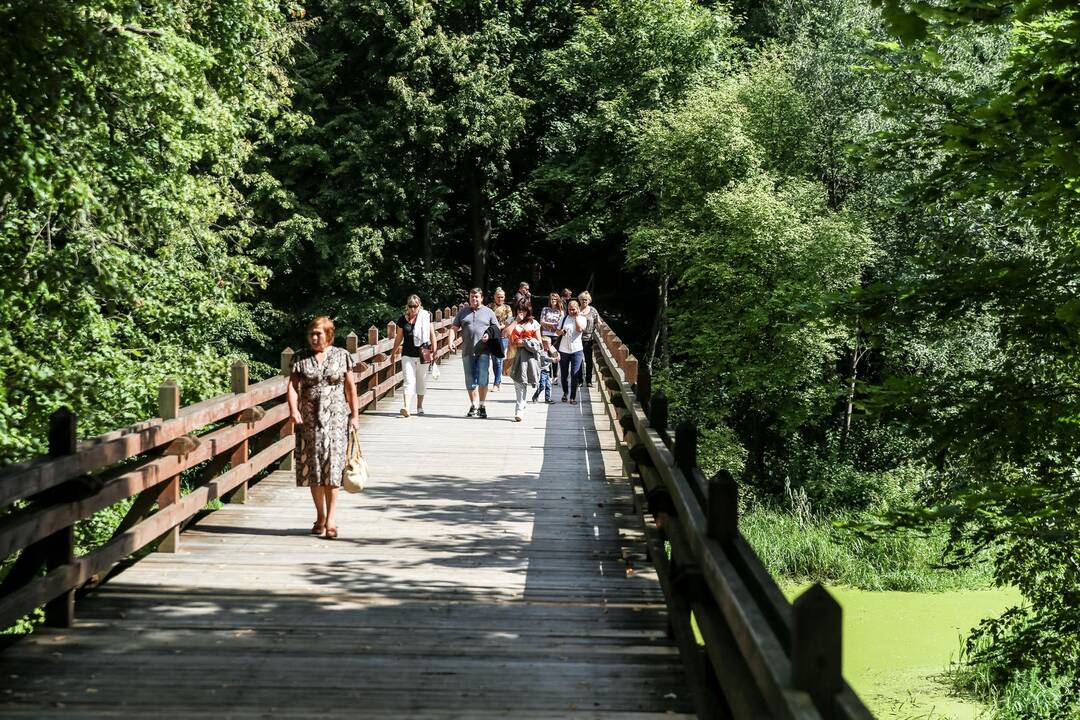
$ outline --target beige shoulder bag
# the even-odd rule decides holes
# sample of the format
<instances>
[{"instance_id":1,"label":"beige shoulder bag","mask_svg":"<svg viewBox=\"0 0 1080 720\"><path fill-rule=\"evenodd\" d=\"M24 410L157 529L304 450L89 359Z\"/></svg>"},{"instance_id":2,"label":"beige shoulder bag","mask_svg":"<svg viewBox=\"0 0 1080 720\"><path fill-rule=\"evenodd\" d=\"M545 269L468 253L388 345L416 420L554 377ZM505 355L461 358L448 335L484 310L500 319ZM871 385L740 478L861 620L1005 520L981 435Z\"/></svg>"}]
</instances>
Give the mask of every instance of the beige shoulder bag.
<instances>
[{"instance_id":1,"label":"beige shoulder bag","mask_svg":"<svg viewBox=\"0 0 1080 720\"><path fill-rule=\"evenodd\" d=\"M356 493L362 492L368 479L368 468L365 458L363 457L357 432L352 430L349 436L345 474L343 482L343 487L347 492Z\"/></svg>"}]
</instances>

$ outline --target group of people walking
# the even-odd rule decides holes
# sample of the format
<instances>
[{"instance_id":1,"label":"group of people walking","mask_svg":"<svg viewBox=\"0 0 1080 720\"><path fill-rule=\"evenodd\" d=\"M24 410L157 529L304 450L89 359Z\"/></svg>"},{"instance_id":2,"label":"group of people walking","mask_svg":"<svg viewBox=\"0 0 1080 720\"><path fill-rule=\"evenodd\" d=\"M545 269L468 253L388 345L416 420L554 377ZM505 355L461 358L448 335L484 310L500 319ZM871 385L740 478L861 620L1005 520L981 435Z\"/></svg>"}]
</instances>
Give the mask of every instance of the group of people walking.
<instances>
[{"instance_id":1,"label":"group of people walking","mask_svg":"<svg viewBox=\"0 0 1080 720\"><path fill-rule=\"evenodd\" d=\"M528 283L522 283L508 305L502 288L495 289L491 306L484 305L481 288L470 289L467 305L456 314L451 323L452 332L461 336L461 355L470 405L466 417L487 418L486 400L491 378L497 392L506 376L513 381L515 393L514 422L523 421L530 386L535 388L531 401L553 402L551 388L556 379L561 383L563 403L577 404L579 386L593 384L593 336L599 317L586 290L575 300L570 290L551 294L537 321ZM337 489L343 485L350 433L358 428L359 405L355 384L348 381L353 359L347 350L333 346L334 324L327 316L318 316L307 327L308 348L293 355L286 397L296 436L294 455L297 486L309 487L317 514L311 533L334 539L338 533L335 515ZM423 415L428 367L434 370L436 339L431 313L423 308L419 296L409 295L402 316L398 319L392 354L400 357L403 376L403 403L400 416Z\"/></svg>"},{"instance_id":2,"label":"group of people walking","mask_svg":"<svg viewBox=\"0 0 1080 720\"><path fill-rule=\"evenodd\" d=\"M575 301L570 290L550 294L548 305L542 309L539 321L534 317L532 300L527 283L522 283L514 297L514 306L504 304L505 292L499 287L495 292L495 301L490 307L483 304L483 291L477 287L470 291L467 305L459 310L452 322L452 330L462 336L461 353L470 405L466 417L487 418L486 403L490 366L496 392L501 386L503 376L509 376L515 387L515 422L523 420L530 386L536 388L531 400L536 403L542 391L546 403L551 401L551 387L555 377L560 378L563 402L577 403L578 388L583 384L591 385L593 372L592 341L599 315L591 305L591 295L585 290Z\"/></svg>"}]
</instances>

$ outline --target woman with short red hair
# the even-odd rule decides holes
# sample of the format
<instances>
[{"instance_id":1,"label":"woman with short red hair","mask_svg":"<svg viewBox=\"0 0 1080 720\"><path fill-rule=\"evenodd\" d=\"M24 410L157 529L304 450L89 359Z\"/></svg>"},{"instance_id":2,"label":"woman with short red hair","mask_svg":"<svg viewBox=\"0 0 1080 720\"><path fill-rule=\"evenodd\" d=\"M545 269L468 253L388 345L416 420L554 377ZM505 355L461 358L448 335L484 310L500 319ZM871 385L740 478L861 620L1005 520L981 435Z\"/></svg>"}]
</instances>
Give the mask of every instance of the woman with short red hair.
<instances>
[{"instance_id":1,"label":"woman with short red hair","mask_svg":"<svg viewBox=\"0 0 1080 720\"><path fill-rule=\"evenodd\" d=\"M338 531L334 515L337 491L344 479L349 432L358 428L358 406L356 389L351 377L352 355L345 349L333 346L334 325L327 316L318 316L309 325L306 333L310 348L293 355L287 395L290 415L296 427L295 468L297 485L310 488L318 516L311 533L336 539Z\"/></svg>"}]
</instances>

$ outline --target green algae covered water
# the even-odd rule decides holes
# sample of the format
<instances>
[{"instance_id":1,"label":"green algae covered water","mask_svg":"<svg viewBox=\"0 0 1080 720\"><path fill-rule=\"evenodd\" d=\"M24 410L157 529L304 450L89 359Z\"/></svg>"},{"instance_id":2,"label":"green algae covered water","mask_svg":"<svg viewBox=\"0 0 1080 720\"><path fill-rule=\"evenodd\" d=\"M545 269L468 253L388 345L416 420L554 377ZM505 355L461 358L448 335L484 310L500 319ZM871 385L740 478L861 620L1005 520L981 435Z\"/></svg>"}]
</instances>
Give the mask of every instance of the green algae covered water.
<instances>
[{"instance_id":1,"label":"green algae covered water","mask_svg":"<svg viewBox=\"0 0 1080 720\"><path fill-rule=\"evenodd\" d=\"M829 587L830 591L842 605L844 630L843 657L844 674L849 683L880 720L975 720L983 709L975 702L951 696L941 677L944 670L957 659L965 636L984 618L991 617L1020 602L1020 594L1012 589L973 590L935 593L920 593L860 590L842 587ZM804 587L785 589L793 599Z\"/></svg>"}]
</instances>

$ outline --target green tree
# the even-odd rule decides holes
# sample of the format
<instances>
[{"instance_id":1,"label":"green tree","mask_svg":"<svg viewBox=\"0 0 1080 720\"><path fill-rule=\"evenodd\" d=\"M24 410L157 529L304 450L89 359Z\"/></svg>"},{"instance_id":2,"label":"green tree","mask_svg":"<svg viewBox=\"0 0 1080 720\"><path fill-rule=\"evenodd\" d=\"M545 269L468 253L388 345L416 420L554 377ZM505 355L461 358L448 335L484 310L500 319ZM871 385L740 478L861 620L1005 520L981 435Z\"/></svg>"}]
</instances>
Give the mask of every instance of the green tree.
<instances>
[{"instance_id":1,"label":"green tree","mask_svg":"<svg viewBox=\"0 0 1080 720\"><path fill-rule=\"evenodd\" d=\"M187 400L223 387L231 357L260 334L244 301L266 276L244 253L255 224L236 185L254 146L266 139L268 122L288 111L289 88L279 65L296 36L282 7L266 0L228 0L210 5L185 3L83 2L51 3L47 12L34 2L7 3L1 10L0 69L8 80L0 89L0 344L0 463L42 450L47 415L63 403L78 411L83 436L152 415L155 386L167 377L180 378Z\"/></svg>"},{"instance_id":2,"label":"green tree","mask_svg":"<svg viewBox=\"0 0 1080 720\"><path fill-rule=\"evenodd\" d=\"M553 239L576 243L607 239L618 246L639 217L655 213L655 198L629 179L635 175L631 152L643 113L671 108L707 76L721 74L734 63L735 53L731 18L722 9L706 7L690 0L603 0L584 9L570 39L545 55L543 78L546 90L539 102L556 116L544 138L547 151L534 175L534 188L546 209L545 220L553 229ZM645 358L650 366L663 332L670 269L663 265L651 269L656 282L656 313Z\"/></svg>"},{"instance_id":3,"label":"green tree","mask_svg":"<svg viewBox=\"0 0 1080 720\"><path fill-rule=\"evenodd\" d=\"M744 75L695 89L674 111L646 113L637 143L635 180L659 198L656 219L643 220L631 231L628 255L632 263L672 266L671 351L679 370L710 391L698 394L687 409L709 424L730 423L749 452L745 476L759 484L784 473L766 467L767 452L783 457L785 441L809 425L824 425L842 391L834 363L849 333L840 318L827 314L828 298L857 284L874 251L869 235L855 216L830 210L822 184L769 172L763 167L790 152L754 142L781 107L797 123L804 113L790 80L771 58L766 58Z\"/></svg>"},{"instance_id":4,"label":"green tree","mask_svg":"<svg viewBox=\"0 0 1080 720\"><path fill-rule=\"evenodd\" d=\"M453 298L466 278L452 269L464 260L473 284L484 285L494 235L513 217L515 185L511 181L509 156L522 138L529 101L517 92L514 79L523 46L521 2L480 3L386 0L360 4L328 0L310 6L319 23L295 58L299 89L297 107L312 118L307 128L283 127L278 150L268 159L259 180L264 213L278 221L260 241L260 254L277 273L271 298L294 313L328 312L355 327L385 316L408 293L418 289L430 302Z\"/></svg>"},{"instance_id":5,"label":"green tree","mask_svg":"<svg viewBox=\"0 0 1080 720\"><path fill-rule=\"evenodd\" d=\"M900 414L932 440L927 455L937 469L928 492L930 506L895 518L898 523L922 526L944 519L952 526L956 561L966 561L971 547L993 550L998 582L1019 586L1028 602L983 628L981 657L997 670L999 683L1030 670L1070 676L1071 688L1048 718L1065 716L1080 690L1080 529L1075 508L1080 497L1075 450L1080 442L1080 407L1076 390L1080 304L1076 299L1080 264L1075 223L1080 162L1075 100L1080 80L1080 11L1066 2L913 3L881 1L884 16L901 40L881 62L916 90L892 109L896 125L881 153L883 163L902 162L914 172L905 196L911 213L929 213L938 219L938 231L919 248L917 273L901 284L886 281L862 294L862 312L895 329L959 318L988 318L994 362L964 368L945 377L895 374L876 393L879 407ZM953 62L957 36L970 45L992 47L1004 41L1007 50L987 82L979 78L986 68ZM965 88L966 92L942 92L942 86Z\"/></svg>"}]
</instances>

